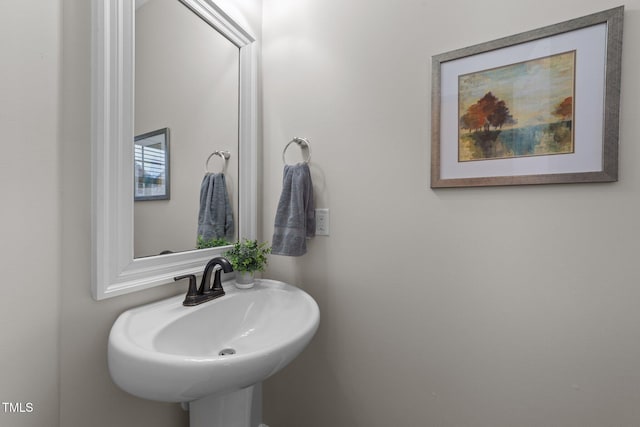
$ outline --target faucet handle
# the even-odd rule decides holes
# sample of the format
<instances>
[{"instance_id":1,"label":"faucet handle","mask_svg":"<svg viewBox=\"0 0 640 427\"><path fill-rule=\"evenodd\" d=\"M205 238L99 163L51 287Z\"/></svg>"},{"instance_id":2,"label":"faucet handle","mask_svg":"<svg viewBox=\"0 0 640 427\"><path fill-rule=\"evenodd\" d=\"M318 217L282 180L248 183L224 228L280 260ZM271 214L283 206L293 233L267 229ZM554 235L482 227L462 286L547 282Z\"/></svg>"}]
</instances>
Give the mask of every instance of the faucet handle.
<instances>
[{"instance_id":1,"label":"faucet handle","mask_svg":"<svg viewBox=\"0 0 640 427\"><path fill-rule=\"evenodd\" d=\"M177 281L188 278L189 280L189 287L183 304L188 306L195 305L198 294L196 284L196 275L192 274L185 275L174 277L174 280Z\"/></svg>"},{"instance_id":2,"label":"faucet handle","mask_svg":"<svg viewBox=\"0 0 640 427\"><path fill-rule=\"evenodd\" d=\"M214 276L214 280L211 288L212 292L220 293L220 294L224 295L224 290L221 283L221 274L224 269L221 265L216 265L214 269L215 274Z\"/></svg>"}]
</instances>

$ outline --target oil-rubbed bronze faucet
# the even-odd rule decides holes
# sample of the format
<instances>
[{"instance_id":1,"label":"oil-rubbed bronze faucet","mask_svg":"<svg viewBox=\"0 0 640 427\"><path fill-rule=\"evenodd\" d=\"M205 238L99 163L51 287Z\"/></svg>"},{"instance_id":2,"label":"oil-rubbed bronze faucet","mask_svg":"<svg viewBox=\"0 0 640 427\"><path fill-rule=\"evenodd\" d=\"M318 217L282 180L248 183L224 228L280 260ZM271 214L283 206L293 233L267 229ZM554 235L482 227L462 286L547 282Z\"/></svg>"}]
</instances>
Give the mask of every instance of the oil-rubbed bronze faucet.
<instances>
[{"instance_id":1,"label":"oil-rubbed bronze faucet","mask_svg":"<svg viewBox=\"0 0 640 427\"><path fill-rule=\"evenodd\" d=\"M196 276L191 274L175 277L174 280L177 281L187 278L189 279L189 288L183 304L185 306L194 306L225 295L225 292L222 286L221 279L221 272L229 273L233 271L231 264L225 257L215 257L208 262L204 270L200 287L196 289ZM215 270L213 285L211 285L211 272Z\"/></svg>"}]
</instances>

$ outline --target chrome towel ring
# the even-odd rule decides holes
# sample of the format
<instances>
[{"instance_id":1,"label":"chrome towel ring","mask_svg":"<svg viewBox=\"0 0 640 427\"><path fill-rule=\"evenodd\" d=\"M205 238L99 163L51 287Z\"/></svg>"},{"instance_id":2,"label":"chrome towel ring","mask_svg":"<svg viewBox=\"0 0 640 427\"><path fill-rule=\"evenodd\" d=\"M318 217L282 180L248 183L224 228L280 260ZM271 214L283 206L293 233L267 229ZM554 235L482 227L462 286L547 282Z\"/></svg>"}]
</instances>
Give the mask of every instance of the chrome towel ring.
<instances>
[{"instance_id":1,"label":"chrome towel ring","mask_svg":"<svg viewBox=\"0 0 640 427\"><path fill-rule=\"evenodd\" d=\"M231 155L229 151L219 151L217 150L210 154L207 159L205 163L205 173L211 173L213 172L209 171L208 165L210 160L213 156L218 156L222 158L224 163L223 166L223 172L226 166L226 162L230 157Z\"/></svg>"},{"instance_id":2,"label":"chrome towel ring","mask_svg":"<svg viewBox=\"0 0 640 427\"><path fill-rule=\"evenodd\" d=\"M308 139L304 138L294 137L284 148L282 153L282 157L283 163L287 164L285 158L285 153L288 148L292 143L296 143L301 149L306 148L308 154L306 159L304 159L304 163L308 164L311 159L311 148Z\"/></svg>"}]
</instances>

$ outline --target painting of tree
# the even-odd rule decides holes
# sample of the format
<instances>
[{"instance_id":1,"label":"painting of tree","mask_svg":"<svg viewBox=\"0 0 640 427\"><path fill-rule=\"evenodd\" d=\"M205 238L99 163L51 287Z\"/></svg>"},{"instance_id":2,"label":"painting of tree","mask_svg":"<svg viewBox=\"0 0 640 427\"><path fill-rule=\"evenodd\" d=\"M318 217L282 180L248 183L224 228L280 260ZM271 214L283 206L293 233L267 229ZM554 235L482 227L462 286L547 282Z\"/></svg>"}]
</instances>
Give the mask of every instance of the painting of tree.
<instances>
[{"instance_id":1,"label":"painting of tree","mask_svg":"<svg viewBox=\"0 0 640 427\"><path fill-rule=\"evenodd\" d=\"M573 101L572 97L567 97L557 106L553 113L555 115L559 117L563 120L567 120L571 119L573 112Z\"/></svg>"},{"instance_id":2,"label":"painting of tree","mask_svg":"<svg viewBox=\"0 0 640 427\"><path fill-rule=\"evenodd\" d=\"M459 161L485 160L540 155L573 153L573 107L575 67L575 51L560 54L465 75L459 76Z\"/></svg>"},{"instance_id":3,"label":"painting of tree","mask_svg":"<svg viewBox=\"0 0 640 427\"><path fill-rule=\"evenodd\" d=\"M462 116L460 125L462 129L466 129L476 131L480 129L486 132L492 127L499 130L506 123L510 124L514 122L513 118L510 114L505 102L497 98L489 91L476 103L470 106L466 113Z\"/></svg>"}]
</instances>

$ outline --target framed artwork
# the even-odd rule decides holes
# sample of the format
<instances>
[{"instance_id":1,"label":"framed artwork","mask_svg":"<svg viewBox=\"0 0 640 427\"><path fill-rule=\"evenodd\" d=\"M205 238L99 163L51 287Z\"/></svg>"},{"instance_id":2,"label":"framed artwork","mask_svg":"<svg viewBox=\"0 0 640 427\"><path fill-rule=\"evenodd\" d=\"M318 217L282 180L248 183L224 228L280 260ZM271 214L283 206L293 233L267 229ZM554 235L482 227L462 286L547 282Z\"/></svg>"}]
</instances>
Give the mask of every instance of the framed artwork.
<instances>
[{"instance_id":1,"label":"framed artwork","mask_svg":"<svg viewBox=\"0 0 640 427\"><path fill-rule=\"evenodd\" d=\"M157 200L166 200L170 199L169 170L169 128L164 128L134 137L134 201Z\"/></svg>"},{"instance_id":2,"label":"framed artwork","mask_svg":"<svg viewBox=\"0 0 640 427\"><path fill-rule=\"evenodd\" d=\"M432 99L431 188L616 181L618 177L618 140L623 6L591 15L520 34L434 56L432 60Z\"/></svg>"}]
</instances>

